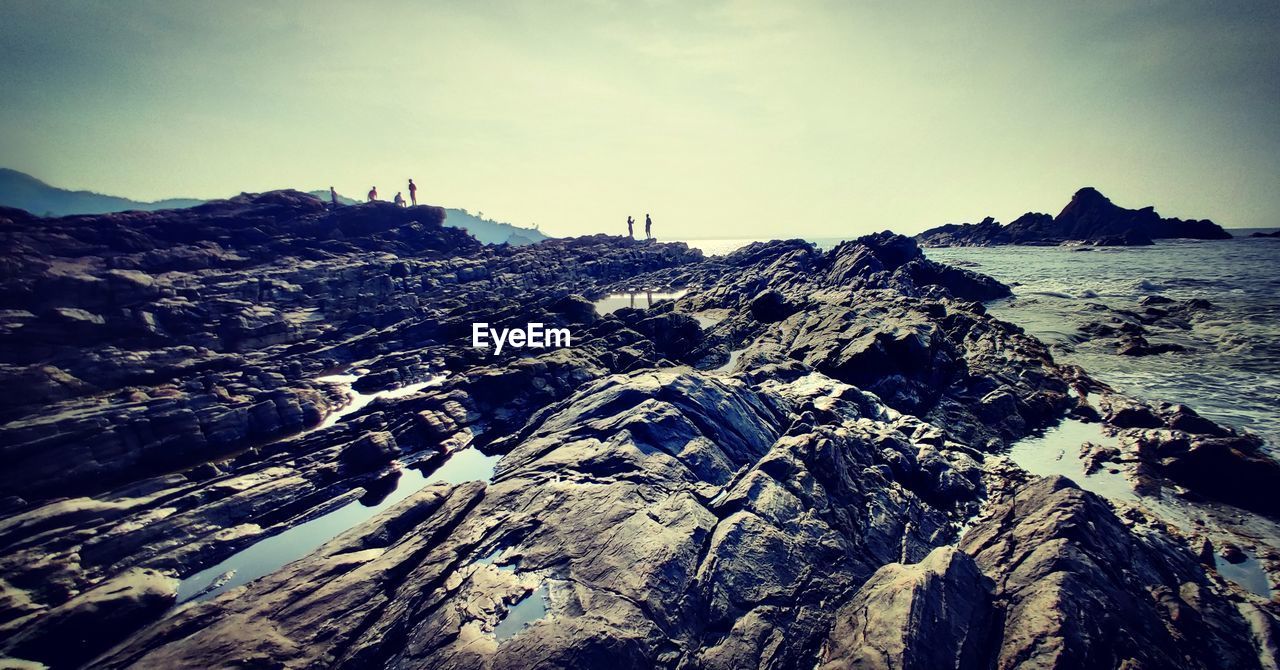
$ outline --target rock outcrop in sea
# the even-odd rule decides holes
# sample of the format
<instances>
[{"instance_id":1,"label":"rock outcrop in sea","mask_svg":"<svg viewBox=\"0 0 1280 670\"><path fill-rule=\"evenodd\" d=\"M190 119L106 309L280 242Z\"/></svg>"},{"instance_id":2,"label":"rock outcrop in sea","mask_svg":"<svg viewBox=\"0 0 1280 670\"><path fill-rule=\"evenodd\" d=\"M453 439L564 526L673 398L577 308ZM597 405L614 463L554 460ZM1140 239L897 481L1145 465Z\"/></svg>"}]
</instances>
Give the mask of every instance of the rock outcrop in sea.
<instances>
[{"instance_id":1,"label":"rock outcrop in sea","mask_svg":"<svg viewBox=\"0 0 1280 670\"><path fill-rule=\"evenodd\" d=\"M1181 238L1200 239L1228 239L1232 236L1220 226L1209 220L1189 220L1162 217L1151 207L1133 210L1116 205L1094 188L1086 187L1076 192L1064 209L1057 215L1029 212L1005 226L989 217L978 223L947 224L927 230L915 236L921 245L927 247L1021 245L1041 246L1080 243L1102 246L1135 246L1152 244L1153 240Z\"/></svg>"},{"instance_id":2,"label":"rock outcrop in sea","mask_svg":"<svg viewBox=\"0 0 1280 670\"><path fill-rule=\"evenodd\" d=\"M601 235L495 248L442 225L440 209L370 204L329 210L304 194L275 191L183 210L53 219L0 210L4 243L0 424L0 655L56 667L634 668L946 667L1265 668L1277 663L1278 606L1225 581L1212 566L1211 529L1180 527L1138 507L1120 508L1066 479L1033 477L1003 455L1011 444L1068 416L1096 423L1123 445L1094 459L1133 468L1146 488L1169 487L1258 518L1280 518L1274 498L1280 470L1254 439L1185 409L1125 398L1076 367L1057 364L1042 343L987 313L981 302L1010 293L992 278L927 260L911 238L881 232L823 252L800 240L763 242L711 259L687 247ZM473 322L506 328L536 322L572 330L568 348L483 350L470 346ZM242 583L234 573L196 577L281 536L314 541ZM678 288L677 298L601 314L592 302L608 293ZM381 510L340 527L329 522L363 505ZM457 476L453 465L473 456L493 467Z\"/></svg>"}]
</instances>

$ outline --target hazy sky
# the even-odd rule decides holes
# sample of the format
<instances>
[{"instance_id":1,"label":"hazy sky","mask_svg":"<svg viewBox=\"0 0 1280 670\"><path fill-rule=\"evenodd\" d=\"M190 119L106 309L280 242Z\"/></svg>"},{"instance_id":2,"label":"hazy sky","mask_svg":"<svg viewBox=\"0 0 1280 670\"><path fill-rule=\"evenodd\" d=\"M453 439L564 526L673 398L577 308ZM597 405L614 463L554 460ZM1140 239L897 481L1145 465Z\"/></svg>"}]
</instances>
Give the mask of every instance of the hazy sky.
<instances>
[{"instance_id":1,"label":"hazy sky","mask_svg":"<svg viewBox=\"0 0 1280 670\"><path fill-rule=\"evenodd\" d=\"M281 187L326 188L361 197L372 184L388 199L413 176L426 202L466 208L561 235L623 230L625 217L652 212L659 237L841 236L889 228L903 232L991 215L1006 221L1027 210L1057 212L1076 188L1092 184L1124 206L1154 204L1166 215L1212 218L1229 227L1280 225L1280 2L1045 1L936 2L450 2L197 2L110 0L91 2L0 0L0 165L26 171L57 185L146 199L176 196L216 197Z\"/></svg>"}]
</instances>

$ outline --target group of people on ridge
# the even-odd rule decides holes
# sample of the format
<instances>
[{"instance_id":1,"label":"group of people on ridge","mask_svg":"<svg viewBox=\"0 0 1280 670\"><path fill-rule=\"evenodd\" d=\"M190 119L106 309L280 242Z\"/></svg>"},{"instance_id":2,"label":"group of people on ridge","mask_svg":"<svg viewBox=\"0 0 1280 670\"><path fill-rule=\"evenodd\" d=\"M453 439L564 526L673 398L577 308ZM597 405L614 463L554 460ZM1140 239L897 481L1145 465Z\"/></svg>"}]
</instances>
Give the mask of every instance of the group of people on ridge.
<instances>
[{"instance_id":1,"label":"group of people on ridge","mask_svg":"<svg viewBox=\"0 0 1280 670\"><path fill-rule=\"evenodd\" d=\"M646 212L645 219L645 239L653 239L651 233L652 222L649 214ZM634 238L634 218L629 215L627 220L628 236Z\"/></svg>"},{"instance_id":2,"label":"group of people on ridge","mask_svg":"<svg viewBox=\"0 0 1280 670\"><path fill-rule=\"evenodd\" d=\"M410 196L410 201L412 206L417 206L417 201L416 197L417 187L412 178L408 179L408 188ZM401 192L397 192L394 198L394 203L396 206L405 207L409 206L404 199ZM372 186L368 194L367 201L374 202L378 200L377 186ZM331 185L330 190L331 204L336 207L340 204L336 190Z\"/></svg>"},{"instance_id":3,"label":"group of people on ridge","mask_svg":"<svg viewBox=\"0 0 1280 670\"><path fill-rule=\"evenodd\" d=\"M416 195L417 187L411 177L408 181L408 188L412 206L418 206ZM644 231L646 239L652 239L652 222L650 215L646 212ZM409 206L404 199L401 192L397 192L393 201L396 206L403 207ZM336 207L340 205L339 198L335 188L330 186L330 196L332 205ZM377 186L373 186L368 193L367 202L378 202ZM634 228L635 220L631 215L627 219L628 236L634 239Z\"/></svg>"}]
</instances>

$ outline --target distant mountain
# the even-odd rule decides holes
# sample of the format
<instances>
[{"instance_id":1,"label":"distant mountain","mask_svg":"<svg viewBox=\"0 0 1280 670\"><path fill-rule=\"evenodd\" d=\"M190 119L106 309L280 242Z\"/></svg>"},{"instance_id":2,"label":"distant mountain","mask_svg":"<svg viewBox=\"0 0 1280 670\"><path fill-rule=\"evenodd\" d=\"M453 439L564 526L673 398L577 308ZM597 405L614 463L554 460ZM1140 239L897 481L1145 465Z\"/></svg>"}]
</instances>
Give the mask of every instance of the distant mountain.
<instances>
[{"instance_id":1,"label":"distant mountain","mask_svg":"<svg viewBox=\"0 0 1280 670\"><path fill-rule=\"evenodd\" d=\"M1150 206L1135 210L1116 205L1094 188L1086 187L1076 192L1069 203L1056 217L1048 214L1029 212L1005 226L988 217L979 223L948 224L927 230L917 235L916 239L925 247L1021 245L1055 245L1067 242L1081 242L1096 245L1121 246L1151 245L1155 239L1187 238L1192 239L1231 239L1231 235L1211 220L1188 220L1162 217Z\"/></svg>"},{"instance_id":2,"label":"distant mountain","mask_svg":"<svg viewBox=\"0 0 1280 670\"><path fill-rule=\"evenodd\" d=\"M18 208L39 216L65 216L79 214L101 214L133 210L151 211L192 207L207 202L201 199L175 198L151 202L144 202L87 191L74 191L55 187L25 173L0 167L0 205ZM477 217L462 209L448 209L445 225L465 229L480 241L487 244L509 243L515 245L531 244L550 238L536 230ZM330 200L328 189L308 192L326 203ZM339 194L339 202L346 205L354 205L362 202Z\"/></svg>"},{"instance_id":3,"label":"distant mountain","mask_svg":"<svg viewBox=\"0 0 1280 670\"><path fill-rule=\"evenodd\" d=\"M73 191L52 186L34 177L12 169L0 168L0 204L21 209L40 216L63 216L75 214L98 214L134 210L150 211L155 210L191 207L205 202L199 199L175 198L151 202L144 202L87 191Z\"/></svg>"},{"instance_id":4,"label":"distant mountain","mask_svg":"<svg viewBox=\"0 0 1280 670\"><path fill-rule=\"evenodd\" d=\"M489 244L499 244L506 242L516 246L535 243L550 239L550 237L533 228L525 228L476 216L464 209L446 209L447 215L445 225L465 229L482 242Z\"/></svg>"}]
</instances>

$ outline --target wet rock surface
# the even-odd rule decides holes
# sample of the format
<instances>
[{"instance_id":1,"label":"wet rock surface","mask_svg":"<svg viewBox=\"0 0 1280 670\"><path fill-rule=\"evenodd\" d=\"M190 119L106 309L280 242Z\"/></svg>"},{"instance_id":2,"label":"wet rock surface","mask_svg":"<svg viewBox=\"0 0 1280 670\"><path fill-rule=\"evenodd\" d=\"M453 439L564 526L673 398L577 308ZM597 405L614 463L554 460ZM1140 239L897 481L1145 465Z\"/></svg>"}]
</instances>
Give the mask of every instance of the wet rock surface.
<instances>
[{"instance_id":1,"label":"wet rock surface","mask_svg":"<svg viewBox=\"0 0 1280 670\"><path fill-rule=\"evenodd\" d=\"M883 232L823 252L798 240L754 244L724 257L706 258L686 246L599 236L493 248L440 225L438 209L369 205L331 210L302 194L278 192L175 211L39 220L5 209L6 265L1 373L9 383L0 432L5 497L0 503L0 654L57 667L705 667L1267 667L1275 662L1276 606L1229 587L1179 529L1119 511L1064 479L1033 478L1001 456L1011 444L1072 414L1125 436L1121 448L1098 449L1097 464L1122 462L1152 482L1271 516L1274 467L1249 439L1179 406L1150 405L1121 397L1077 368L1056 364L1045 345L986 313L981 301L1009 295L1008 288L981 274L928 261L912 239ZM183 582L237 553L347 508L385 500L378 515L339 528L259 578L221 593ZM481 350L471 347L472 322L512 328L535 322L572 330L568 348ZM591 298L636 289L683 289L676 299L600 315ZM499 458L491 478L435 477L474 449Z\"/></svg>"}]
</instances>

